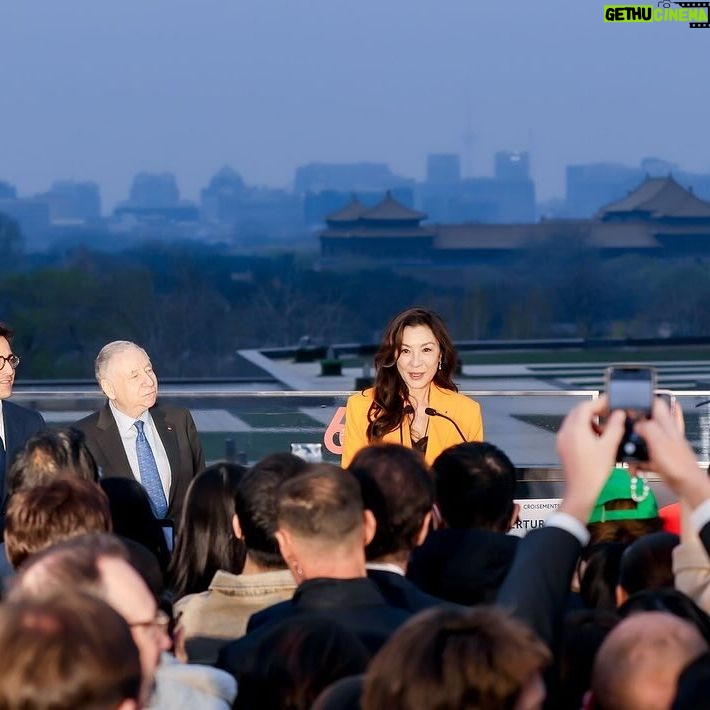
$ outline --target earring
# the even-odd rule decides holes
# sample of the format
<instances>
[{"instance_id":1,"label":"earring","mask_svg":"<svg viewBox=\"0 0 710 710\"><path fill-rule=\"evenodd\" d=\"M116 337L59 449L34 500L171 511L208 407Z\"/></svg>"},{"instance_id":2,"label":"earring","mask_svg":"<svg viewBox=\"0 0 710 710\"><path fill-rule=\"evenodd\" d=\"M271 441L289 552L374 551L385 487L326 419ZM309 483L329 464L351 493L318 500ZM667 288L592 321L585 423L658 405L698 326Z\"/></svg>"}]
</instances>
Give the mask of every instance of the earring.
<instances>
[{"instance_id":1,"label":"earring","mask_svg":"<svg viewBox=\"0 0 710 710\"><path fill-rule=\"evenodd\" d=\"M438 365L438 369L441 370L442 368L442 360L440 357Z\"/></svg>"},{"instance_id":2,"label":"earring","mask_svg":"<svg viewBox=\"0 0 710 710\"><path fill-rule=\"evenodd\" d=\"M304 576L304 572L302 568L297 560L293 560L292 562L293 570L297 577L301 578Z\"/></svg>"}]
</instances>

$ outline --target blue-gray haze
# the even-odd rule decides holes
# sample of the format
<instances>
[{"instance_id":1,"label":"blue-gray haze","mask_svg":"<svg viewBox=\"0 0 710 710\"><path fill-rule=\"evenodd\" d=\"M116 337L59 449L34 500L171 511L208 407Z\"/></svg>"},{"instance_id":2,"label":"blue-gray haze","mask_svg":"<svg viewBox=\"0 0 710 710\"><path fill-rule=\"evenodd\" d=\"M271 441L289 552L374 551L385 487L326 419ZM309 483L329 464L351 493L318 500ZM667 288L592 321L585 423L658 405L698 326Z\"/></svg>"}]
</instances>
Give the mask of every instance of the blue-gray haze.
<instances>
[{"instance_id":1,"label":"blue-gray haze","mask_svg":"<svg viewBox=\"0 0 710 710\"><path fill-rule=\"evenodd\" d=\"M604 24L602 0L355 0L2 0L0 7L0 178L15 184L22 195L46 190L56 178L95 180L101 184L105 209L126 197L133 174L142 170L175 172L183 197L194 199L218 167L230 163L250 183L289 187L296 166L312 161L383 161L402 175L422 179L428 152L460 152L474 174L490 174L495 150L532 148L532 170L541 199L563 194L565 164L612 160L634 165L645 155L666 158L688 171L710 172L707 127L710 123L710 99L706 77L710 46L710 30L691 30L685 23ZM476 136L470 156L464 152L462 137L469 123Z\"/></svg>"}]
</instances>

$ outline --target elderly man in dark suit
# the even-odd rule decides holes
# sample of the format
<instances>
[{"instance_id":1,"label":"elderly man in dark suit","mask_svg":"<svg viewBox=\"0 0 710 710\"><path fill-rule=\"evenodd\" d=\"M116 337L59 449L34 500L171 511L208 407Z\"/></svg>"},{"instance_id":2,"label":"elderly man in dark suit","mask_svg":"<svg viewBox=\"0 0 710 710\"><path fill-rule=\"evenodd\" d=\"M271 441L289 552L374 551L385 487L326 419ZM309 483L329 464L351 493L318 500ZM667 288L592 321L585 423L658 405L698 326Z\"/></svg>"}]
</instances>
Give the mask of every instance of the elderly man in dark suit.
<instances>
[{"instance_id":1,"label":"elderly man in dark suit","mask_svg":"<svg viewBox=\"0 0 710 710\"><path fill-rule=\"evenodd\" d=\"M96 358L95 367L96 378L108 400L102 409L76 423L76 427L85 432L86 442L104 477L126 477L138 480L146 490L156 517L178 520L190 480L204 468L203 450L192 416L188 410L168 405L156 404L158 384L150 359L143 348L129 341L114 341L103 347Z\"/></svg>"},{"instance_id":2,"label":"elderly man in dark suit","mask_svg":"<svg viewBox=\"0 0 710 710\"><path fill-rule=\"evenodd\" d=\"M39 412L22 407L6 400L11 396L13 387L16 369L21 359L12 352L10 344L13 332L7 325L0 323L0 478L0 501L4 501L7 493L6 480L6 472L16 452L22 449L27 439L45 427L45 421Z\"/></svg>"}]
</instances>

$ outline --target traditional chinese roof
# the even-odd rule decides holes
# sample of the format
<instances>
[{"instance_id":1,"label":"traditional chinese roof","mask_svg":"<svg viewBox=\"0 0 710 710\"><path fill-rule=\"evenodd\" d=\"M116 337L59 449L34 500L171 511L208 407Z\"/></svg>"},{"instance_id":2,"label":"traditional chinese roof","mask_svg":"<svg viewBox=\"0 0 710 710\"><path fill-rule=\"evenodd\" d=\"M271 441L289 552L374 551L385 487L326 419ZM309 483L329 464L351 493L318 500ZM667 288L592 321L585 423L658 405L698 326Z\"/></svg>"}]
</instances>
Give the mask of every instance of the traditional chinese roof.
<instances>
[{"instance_id":1,"label":"traditional chinese roof","mask_svg":"<svg viewBox=\"0 0 710 710\"><path fill-rule=\"evenodd\" d=\"M383 201L374 207L365 211L360 217L364 221L414 221L418 222L426 218L426 214L407 207L397 200L393 198L390 192L388 191Z\"/></svg>"},{"instance_id":2,"label":"traditional chinese roof","mask_svg":"<svg viewBox=\"0 0 710 710\"><path fill-rule=\"evenodd\" d=\"M346 206L327 216L326 221L330 223L352 222L356 221L369 209L359 201L355 195L353 195L352 199Z\"/></svg>"},{"instance_id":3,"label":"traditional chinese roof","mask_svg":"<svg viewBox=\"0 0 710 710\"><path fill-rule=\"evenodd\" d=\"M602 208L597 214L598 219L611 219L636 213L652 219L671 218L710 218L710 203L697 197L690 191L678 184L671 176L664 178L649 178L636 189L631 192L624 198Z\"/></svg>"}]
</instances>

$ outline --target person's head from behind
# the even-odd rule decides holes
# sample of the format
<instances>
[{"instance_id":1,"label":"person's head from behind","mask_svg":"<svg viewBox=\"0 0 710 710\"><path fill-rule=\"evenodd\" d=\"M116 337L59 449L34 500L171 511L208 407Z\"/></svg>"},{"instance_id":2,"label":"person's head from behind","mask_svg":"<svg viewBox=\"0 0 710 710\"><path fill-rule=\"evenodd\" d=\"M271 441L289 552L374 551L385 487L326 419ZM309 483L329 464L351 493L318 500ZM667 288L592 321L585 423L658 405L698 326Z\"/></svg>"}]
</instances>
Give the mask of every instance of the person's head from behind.
<instances>
[{"instance_id":1,"label":"person's head from behind","mask_svg":"<svg viewBox=\"0 0 710 710\"><path fill-rule=\"evenodd\" d=\"M669 708L675 694L678 677L685 666L708 649L707 643L695 626L685 620L667 612L641 612L632 615L620 622L607 636L598 651L592 670L591 691L587 698L587 707L599 710L664 710Z\"/></svg>"},{"instance_id":2,"label":"person's head from behind","mask_svg":"<svg viewBox=\"0 0 710 710\"><path fill-rule=\"evenodd\" d=\"M170 553L161 523L155 516L149 497L144 487L136 479L119 477L105 477L98 483L108 498L114 533L124 539L133 540L148 549L155 557L160 567L161 576L166 577L170 560Z\"/></svg>"},{"instance_id":3,"label":"person's head from behind","mask_svg":"<svg viewBox=\"0 0 710 710\"><path fill-rule=\"evenodd\" d=\"M313 615L304 614L273 625L265 632L252 652L244 670L238 678L239 692L234 708L289 708L293 710L308 710L322 690L332 683L344 677L363 673L369 659L369 653L356 636L351 632L332 620Z\"/></svg>"},{"instance_id":4,"label":"person's head from behind","mask_svg":"<svg viewBox=\"0 0 710 710\"><path fill-rule=\"evenodd\" d=\"M500 532L507 532L517 519L518 508L514 501L516 478L516 469L504 452L488 442L465 442L445 450L437 457L432 466L435 478L436 498L442 517L450 528L480 528Z\"/></svg>"},{"instance_id":5,"label":"person's head from behind","mask_svg":"<svg viewBox=\"0 0 710 710\"><path fill-rule=\"evenodd\" d=\"M83 432L73 428L43 430L27 440L23 449L16 454L8 470L8 490L11 495L18 490L44 484L59 475L71 475L87 481L95 482L99 480L98 471L94 460L86 444Z\"/></svg>"},{"instance_id":6,"label":"person's head from behind","mask_svg":"<svg viewBox=\"0 0 710 710\"><path fill-rule=\"evenodd\" d=\"M40 599L52 595L84 592L98 597L106 602L126 620L135 643L138 648L143 676L143 699L147 700L152 690L161 652L168 649L172 643L166 633L167 620L159 610L155 598L140 575L129 563L129 555L124 545L115 536L104 534L93 534L71 539L49 548L27 560L21 568L11 587L9 598L30 597Z\"/></svg>"},{"instance_id":7,"label":"person's head from behind","mask_svg":"<svg viewBox=\"0 0 710 710\"><path fill-rule=\"evenodd\" d=\"M170 568L174 591L177 597L206 590L215 573L220 569L235 574L240 573L244 564L245 548L243 542L234 535L233 524L236 490L247 469L239 464L223 462L208 467L192 480L186 495Z\"/></svg>"},{"instance_id":8,"label":"person's head from behind","mask_svg":"<svg viewBox=\"0 0 710 710\"><path fill-rule=\"evenodd\" d=\"M90 595L76 592L41 600L33 599L15 600L0 606L0 707L10 710L74 710L79 707L95 710L131 710L140 706L141 670L138 651L125 620L106 603Z\"/></svg>"},{"instance_id":9,"label":"person's head from behind","mask_svg":"<svg viewBox=\"0 0 710 710\"><path fill-rule=\"evenodd\" d=\"M107 498L97 484L73 477L59 477L46 484L16 491L10 499L6 516L5 539L7 557L15 569L32 555L62 541L89 533L111 533L111 518Z\"/></svg>"},{"instance_id":10,"label":"person's head from behind","mask_svg":"<svg viewBox=\"0 0 710 710\"><path fill-rule=\"evenodd\" d=\"M680 538L675 534L664 532L658 532L641 537L626 548L621 558L620 564L618 585L616 593L617 603L621 604L632 595L639 591L666 588L672 588L674 584L673 563L672 558L673 550L680 542Z\"/></svg>"},{"instance_id":11,"label":"person's head from behind","mask_svg":"<svg viewBox=\"0 0 710 710\"><path fill-rule=\"evenodd\" d=\"M432 609L417 615L398 630L373 659L365 676L362 703L363 710L376 710L389 707L404 710L423 710L433 707L443 710L466 708L511 708L517 710L531 710L542 707L545 691L541 673L551 660L550 652L528 627L494 607L480 606L470 610L448 609Z\"/></svg>"},{"instance_id":12,"label":"person's head from behind","mask_svg":"<svg viewBox=\"0 0 710 710\"><path fill-rule=\"evenodd\" d=\"M158 384L149 356L144 349L130 341L113 341L102 348L95 361L95 376L102 390L111 403L122 413L137 419L156 403Z\"/></svg>"},{"instance_id":13,"label":"person's head from behind","mask_svg":"<svg viewBox=\"0 0 710 710\"><path fill-rule=\"evenodd\" d=\"M655 493L639 478L632 478L628 470L614 467L599 495L588 524L588 528L591 537L590 544L616 542L628 544L645 535L660 531L664 524L659 515Z\"/></svg>"},{"instance_id":14,"label":"person's head from behind","mask_svg":"<svg viewBox=\"0 0 710 710\"><path fill-rule=\"evenodd\" d=\"M276 535L283 556L298 583L314 577L352 578L365 576L365 547L373 537L376 523L371 512L364 510L359 484L354 477L336 465L322 463L310 465L299 475L283 483L278 490L278 528Z\"/></svg>"},{"instance_id":15,"label":"person's head from behind","mask_svg":"<svg viewBox=\"0 0 710 710\"><path fill-rule=\"evenodd\" d=\"M364 448L357 453L347 471L356 478L360 485L364 507L373 513L377 526L374 537L366 549L367 560L388 561L406 565L412 550L422 542L428 530L434 498L434 485L426 463L419 452L396 444L378 444Z\"/></svg>"},{"instance_id":16,"label":"person's head from behind","mask_svg":"<svg viewBox=\"0 0 710 710\"><path fill-rule=\"evenodd\" d=\"M286 565L280 551L275 534L277 529L277 490L281 484L302 472L308 466L304 460L289 453L275 453L264 458L255 464L240 480L235 493L235 510L234 531L236 536L244 541L246 548L246 569L254 571L284 569Z\"/></svg>"},{"instance_id":17,"label":"person's head from behind","mask_svg":"<svg viewBox=\"0 0 710 710\"><path fill-rule=\"evenodd\" d=\"M580 595L586 607L593 609L604 609L612 612L618 605L616 592L619 576L620 562L626 546L621 543L600 543L584 549L580 561L579 565L580 575Z\"/></svg>"}]
</instances>

